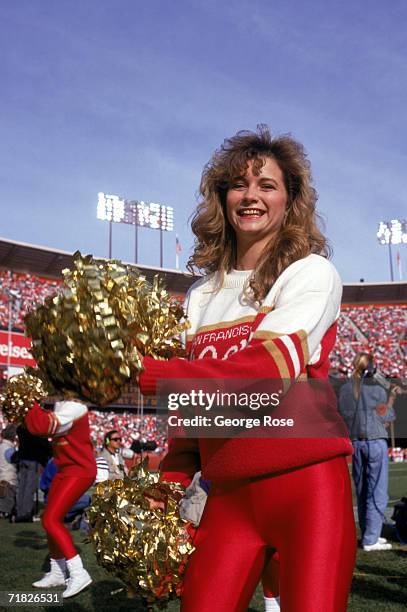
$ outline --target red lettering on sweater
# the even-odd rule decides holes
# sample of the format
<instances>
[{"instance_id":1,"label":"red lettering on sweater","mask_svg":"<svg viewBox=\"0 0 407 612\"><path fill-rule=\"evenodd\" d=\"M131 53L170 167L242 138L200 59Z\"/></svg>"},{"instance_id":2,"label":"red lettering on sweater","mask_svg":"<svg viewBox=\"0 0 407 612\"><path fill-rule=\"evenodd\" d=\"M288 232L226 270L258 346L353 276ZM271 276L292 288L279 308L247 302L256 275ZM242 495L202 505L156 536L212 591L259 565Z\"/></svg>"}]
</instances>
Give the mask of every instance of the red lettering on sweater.
<instances>
[{"instance_id":1,"label":"red lettering on sweater","mask_svg":"<svg viewBox=\"0 0 407 612\"><path fill-rule=\"evenodd\" d=\"M220 329L209 332L198 332L189 347L189 352L190 360L197 359L201 359L207 356L219 359L225 359L238 350L240 350L246 346L248 342L252 327L252 323L243 323L227 328ZM236 344L236 338L240 340Z\"/></svg>"}]
</instances>

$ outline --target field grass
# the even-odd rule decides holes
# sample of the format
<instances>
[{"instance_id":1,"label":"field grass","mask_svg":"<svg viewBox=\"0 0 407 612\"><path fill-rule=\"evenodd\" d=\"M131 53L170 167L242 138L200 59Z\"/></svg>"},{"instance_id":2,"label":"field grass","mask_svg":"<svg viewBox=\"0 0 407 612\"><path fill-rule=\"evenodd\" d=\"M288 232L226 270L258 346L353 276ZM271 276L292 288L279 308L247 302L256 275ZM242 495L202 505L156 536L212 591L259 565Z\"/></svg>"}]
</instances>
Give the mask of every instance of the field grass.
<instances>
[{"instance_id":1,"label":"field grass","mask_svg":"<svg viewBox=\"0 0 407 612\"><path fill-rule=\"evenodd\" d=\"M406 610L407 594L407 545L402 545L394 541L394 536L390 525L384 525L384 535L393 540L394 547L392 551L369 553L359 550L348 609L352 612L401 612ZM42 570L47 569L48 554L45 537L40 523L13 524L0 520L0 590L9 590L16 591L29 590L31 583L41 575ZM84 543L83 535L76 531L73 536L82 558L94 581L90 588L63 605L64 612L131 612L145 612L146 608L141 601L128 598L121 582L112 577L103 569L97 565L90 545ZM390 464L390 507L407 491L407 464ZM261 589L257 589L249 608L250 612L263 611L263 606ZM48 607L26 607L25 610L38 611L59 609ZM171 603L168 608L169 612L179 611L179 603ZM21 609L16 607L2 608L8 611Z\"/></svg>"}]
</instances>

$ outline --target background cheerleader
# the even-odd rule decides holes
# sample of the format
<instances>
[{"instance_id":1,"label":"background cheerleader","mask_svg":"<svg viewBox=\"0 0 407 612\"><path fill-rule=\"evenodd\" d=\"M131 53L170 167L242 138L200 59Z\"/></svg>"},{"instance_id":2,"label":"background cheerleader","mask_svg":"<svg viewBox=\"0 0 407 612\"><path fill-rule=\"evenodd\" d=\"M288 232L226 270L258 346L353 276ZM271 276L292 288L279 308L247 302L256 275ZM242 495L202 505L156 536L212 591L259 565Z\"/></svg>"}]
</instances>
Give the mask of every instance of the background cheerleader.
<instances>
[{"instance_id":1,"label":"background cheerleader","mask_svg":"<svg viewBox=\"0 0 407 612\"><path fill-rule=\"evenodd\" d=\"M47 506L42 516L42 523L47 535L50 558L50 571L32 585L37 588L46 588L63 585L67 587L63 592L63 598L73 597L92 582L90 575L83 567L81 559L74 546L72 538L64 523L64 516L72 506L94 482L96 475L96 464L89 432L88 411L86 405L76 401L57 401L53 412L43 409L36 402L25 418L25 425L33 435L52 437L53 455L58 471L51 484Z\"/></svg>"}]
</instances>

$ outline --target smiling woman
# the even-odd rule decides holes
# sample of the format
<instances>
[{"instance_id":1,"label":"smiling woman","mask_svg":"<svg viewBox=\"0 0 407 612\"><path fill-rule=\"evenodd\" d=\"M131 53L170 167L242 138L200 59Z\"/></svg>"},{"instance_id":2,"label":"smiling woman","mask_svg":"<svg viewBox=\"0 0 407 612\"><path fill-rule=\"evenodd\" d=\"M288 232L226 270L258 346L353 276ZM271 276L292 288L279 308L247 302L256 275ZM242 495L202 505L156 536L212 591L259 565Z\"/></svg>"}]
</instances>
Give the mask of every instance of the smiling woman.
<instances>
[{"instance_id":1,"label":"smiling woman","mask_svg":"<svg viewBox=\"0 0 407 612\"><path fill-rule=\"evenodd\" d=\"M165 362L144 357L139 389L146 395L155 393L158 379L165 379L170 391L178 389L176 379L213 379L221 385L241 384L245 379L262 379L269 389L298 389L297 379L327 378L330 352L334 344L341 297L341 283L335 268L327 261L328 245L318 228L310 166L302 145L289 136L273 138L263 125L257 133L241 132L224 142L205 167L201 182L201 199L191 225L197 239L189 265L207 274L191 287L185 303L190 324L186 344L189 361L175 357ZM216 436L197 439L173 438L162 464L162 479L189 484L197 471L212 484L194 544L195 549L186 569L181 612L244 612L259 580L263 579L267 610L278 610L280 593L283 612L345 612L355 556L355 534L349 473L345 457L353 452L342 422L329 439L318 430L310 438L296 436L288 402L280 413L285 424L292 421L292 436L272 437L273 422L269 423L270 437L261 438ZM297 402L307 423L315 422L318 408L322 403L331 427L339 420L333 392L325 384L322 395L313 394L311 384ZM212 423L219 430L221 423Z\"/></svg>"},{"instance_id":2,"label":"smiling woman","mask_svg":"<svg viewBox=\"0 0 407 612\"><path fill-rule=\"evenodd\" d=\"M255 172L254 164L252 160L248 162L247 170L244 176L231 181L226 198L226 210L227 218L235 233L236 241L236 270L249 270L254 269L258 259L268 242L273 239L281 227L286 214L288 197L285 186L283 173L275 160L267 157L259 171Z\"/></svg>"},{"instance_id":3,"label":"smiling woman","mask_svg":"<svg viewBox=\"0 0 407 612\"><path fill-rule=\"evenodd\" d=\"M317 194L312 184L311 167L302 144L287 135L272 138L267 126L259 125L257 133L243 131L226 140L220 149L216 151L204 169L200 187L202 199L195 212L191 226L196 238L195 250L187 265L191 272L198 269L207 273L220 272L228 273L234 269L254 269L249 282L253 297L260 302L283 271L292 263L312 253L329 256L330 250L326 239L318 227L321 221L316 209ZM249 209L250 203L255 210L256 219L243 217L243 209ZM236 207L241 209L241 215L232 212Z\"/></svg>"}]
</instances>

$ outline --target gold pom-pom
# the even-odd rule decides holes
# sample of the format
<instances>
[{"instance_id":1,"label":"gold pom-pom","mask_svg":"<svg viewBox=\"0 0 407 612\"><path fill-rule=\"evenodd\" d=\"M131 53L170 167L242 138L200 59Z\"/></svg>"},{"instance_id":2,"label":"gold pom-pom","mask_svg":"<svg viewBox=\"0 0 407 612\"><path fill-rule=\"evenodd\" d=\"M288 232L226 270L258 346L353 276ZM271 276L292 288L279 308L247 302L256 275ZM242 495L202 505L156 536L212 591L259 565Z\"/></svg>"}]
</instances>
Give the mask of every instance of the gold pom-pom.
<instances>
[{"instance_id":1,"label":"gold pom-pom","mask_svg":"<svg viewBox=\"0 0 407 612\"><path fill-rule=\"evenodd\" d=\"M27 412L32 406L34 401L40 402L48 395L47 391L41 379L28 373L23 373L11 377L7 382L0 396L0 406L4 416L9 421L17 424L23 422Z\"/></svg>"},{"instance_id":2,"label":"gold pom-pom","mask_svg":"<svg viewBox=\"0 0 407 612\"><path fill-rule=\"evenodd\" d=\"M155 274L152 286L144 285L142 292L137 286L131 293L132 300L133 320L131 335L134 337L137 350L144 356L149 355L158 359L168 359L174 356L186 356L178 335L189 327L183 308L178 304L174 302L164 286L163 279Z\"/></svg>"},{"instance_id":3,"label":"gold pom-pom","mask_svg":"<svg viewBox=\"0 0 407 612\"><path fill-rule=\"evenodd\" d=\"M136 270L117 261L94 260L91 256L82 256L78 251L74 256L74 269L63 271L64 279L61 293L46 300L44 304L25 317L26 332L32 339L32 353L43 376L53 387L66 396L73 396L98 405L104 405L120 397L123 386L130 381L132 369L142 371L140 355L150 354L158 358L167 358L180 352L180 341L174 337L187 327L181 308L172 303L160 280L155 277L153 286Z\"/></svg>"},{"instance_id":4,"label":"gold pom-pom","mask_svg":"<svg viewBox=\"0 0 407 612\"><path fill-rule=\"evenodd\" d=\"M97 485L96 492L92 497L92 504L88 512L91 529L90 538L94 546L98 563L123 581L134 595L142 596L150 606L165 607L168 602L181 594L183 574L189 556L194 549L187 528L188 523L179 516L178 503L184 493L183 486L173 483L159 482L159 476L149 472L145 461L134 468L130 476L121 480L105 481ZM150 499L162 501L165 506L164 510L150 508Z\"/></svg>"}]
</instances>

